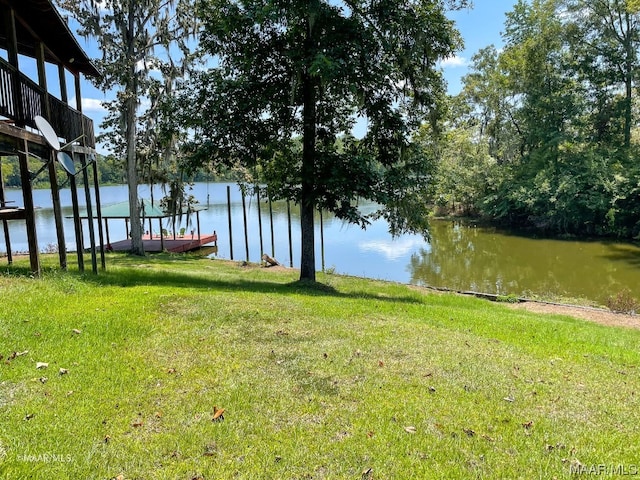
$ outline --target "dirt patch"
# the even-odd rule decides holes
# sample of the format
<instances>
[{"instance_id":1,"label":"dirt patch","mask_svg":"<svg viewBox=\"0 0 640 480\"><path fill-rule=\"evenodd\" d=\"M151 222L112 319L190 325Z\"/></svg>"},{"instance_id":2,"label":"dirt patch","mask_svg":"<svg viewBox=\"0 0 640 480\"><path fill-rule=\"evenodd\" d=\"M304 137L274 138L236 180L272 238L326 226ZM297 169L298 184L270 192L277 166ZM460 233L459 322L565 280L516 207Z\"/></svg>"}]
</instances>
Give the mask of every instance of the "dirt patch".
<instances>
[{"instance_id":1,"label":"dirt patch","mask_svg":"<svg viewBox=\"0 0 640 480\"><path fill-rule=\"evenodd\" d=\"M574 306L544 303L538 302L521 302L523 303L507 304L511 307L517 309L523 309L537 313L565 315L606 325L640 329L640 316L616 313L607 310L585 307Z\"/></svg>"}]
</instances>

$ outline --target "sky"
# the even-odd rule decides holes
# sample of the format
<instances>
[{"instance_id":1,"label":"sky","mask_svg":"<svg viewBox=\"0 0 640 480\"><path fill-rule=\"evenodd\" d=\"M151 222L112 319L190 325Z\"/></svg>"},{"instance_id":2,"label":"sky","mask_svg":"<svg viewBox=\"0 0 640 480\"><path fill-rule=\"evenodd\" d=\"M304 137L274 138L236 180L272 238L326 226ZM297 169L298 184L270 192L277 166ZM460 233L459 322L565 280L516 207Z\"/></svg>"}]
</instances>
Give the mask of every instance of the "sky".
<instances>
[{"instance_id":1,"label":"sky","mask_svg":"<svg viewBox=\"0 0 640 480\"><path fill-rule=\"evenodd\" d=\"M493 44L498 50L503 44L501 34L504 29L505 14L511 10L518 0L473 0L473 8L453 12L448 15L456 24L456 28L460 31L464 41L464 49L457 53L456 57L442 63L445 78L448 84L448 93L453 95L459 93L461 86L461 79L467 73L469 64L473 55L483 48Z\"/></svg>"},{"instance_id":2,"label":"sky","mask_svg":"<svg viewBox=\"0 0 640 480\"><path fill-rule=\"evenodd\" d=\"M464 47L455 57L445 60L441 64L448 87L448 94L457 94L461 88L461 79L468 71L468 66L473 55L480 49L493 44L499 49L502 45L501 33L504 25L505 13L512 9L517 0L472 0L474 5L470 8L454 12L450 12L448 16L454 21L464 40ZM87 80L83 78L81 82L81 86L83 113L94 120L95 133L99 133L100 125L104 118L105 112L102 102L113 98L113 93L104 93L97 89ZM79 44L91 58L100 58L100 53L97 49L95 41L88 40L77 36ZM68 79L69 93L72 105L76 104L73 95L73 81ZM53 80L57 78L57 70L52 73L47 72L48 79ZM53 87L51 92L57 95ZM106 153L99 148L100 153Z\"/></svg>"}]
</instances>

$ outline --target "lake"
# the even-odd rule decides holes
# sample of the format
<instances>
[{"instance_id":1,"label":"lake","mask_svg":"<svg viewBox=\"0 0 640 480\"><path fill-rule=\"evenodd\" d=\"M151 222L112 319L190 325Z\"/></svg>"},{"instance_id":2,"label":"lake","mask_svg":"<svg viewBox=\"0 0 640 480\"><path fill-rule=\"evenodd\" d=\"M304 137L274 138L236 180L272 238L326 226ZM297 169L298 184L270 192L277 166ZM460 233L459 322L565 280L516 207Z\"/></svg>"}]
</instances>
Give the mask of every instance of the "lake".
<instances>
[{"instance_id":1,"label":"lake","mask_svg":"<svg viewBox=\"0 0 640 480\"><path fill-rule=\"evenodd\" d=\"M608 296L629 288L636 297L640 297L640 246L630 243L603 240L591 241L536 238L494 228L476 227L453 221L431 221L429 241L417 235L389 236L385 220L376 221L365 230L345 223L329 215L323 215L324 267L338 273L419 285L425 285L508 295L560 295L604 302ZM199 213L202 233L218 232L218 258L230 259L233 246L233 260L247 260L241 194L236 184L218 183L196 183L190 192L208 209ZM272 205L273 214L270 218L268 205L263 198L260 207L262 223L263 251L287 266L299 266L300 236L298 206L291 204L292 257L289 253L288 219L286 203L278 201ZM39 247L43 251L56 242L50 190L36 190L34 196ZM246 203L249 261L258 262L261 257L257 199L247 196ZM28 251L24 221L9 221L13 251ZM126 201L128 197L126 186L104 186L100 190L103 205ZM126 233L124 221L109 220L109 229L111 241L125 239ZM65 232L68 250L75 251L75 239L72 219L65 219ZM61 200L65 217L72 215L69 189L62 189ZM232 244L229 239L226 185L231 187ZM317 268L322 269L319 216L316 220ZM21 191L7 190L6 197L22 206ZM140 186L139 197L150 198L149 186ZM0 230L0 252L5 250L4 236ZM163 195L157 186L153 193L157 200ZM272 250L271 237L271 217L273 222L274 244ZM373 210L374 205L364 204L362 209ZM79 191L80 201L84 205L84 191ZM183 218L182 226L192 229Z\"/></svg>"}]
</instances>

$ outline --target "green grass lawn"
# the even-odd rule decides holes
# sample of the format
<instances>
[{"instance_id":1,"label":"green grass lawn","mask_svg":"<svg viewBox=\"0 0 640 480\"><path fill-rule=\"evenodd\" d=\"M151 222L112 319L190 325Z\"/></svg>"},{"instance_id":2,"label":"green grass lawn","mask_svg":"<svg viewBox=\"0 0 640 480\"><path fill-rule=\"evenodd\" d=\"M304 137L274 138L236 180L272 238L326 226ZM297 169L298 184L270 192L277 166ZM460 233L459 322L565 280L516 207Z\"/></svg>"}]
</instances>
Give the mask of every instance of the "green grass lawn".
<instances>
[{"instance_id":1,"label":"green grass lawn","mask_svg":"<svg viewBox=\"0 0 640 480\"><path fill-rule=\"evenodd\" d=\"M477 299L448 294L435 294L402 285L319 274L320 286L296 283L297 274L189 256L155 256L143 259L111 254L107 271L96 275L46 269L41 280L25 275L27 263L1 269L0 291L0 478L5 479L413 479L541 479L582 477L595 472L610 478L640 469L640 330L606 327L561 316L542 316ZM222 420L213 421L216 409L225 408Z\"/></svg>"}]
</instances>

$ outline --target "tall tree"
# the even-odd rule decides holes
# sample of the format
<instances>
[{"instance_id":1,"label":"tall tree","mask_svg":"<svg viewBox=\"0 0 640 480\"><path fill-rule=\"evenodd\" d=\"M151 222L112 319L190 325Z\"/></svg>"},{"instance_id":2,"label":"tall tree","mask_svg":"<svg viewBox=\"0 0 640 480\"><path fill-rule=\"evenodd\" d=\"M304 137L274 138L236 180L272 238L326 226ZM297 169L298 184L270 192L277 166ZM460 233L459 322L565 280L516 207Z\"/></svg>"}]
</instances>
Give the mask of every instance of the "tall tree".
<instances>
[{"instance_id":1,"label":"tall tree","mask_svg":"<svg viewBox=\"0 0 640 480\"><path fill-rule=\"evenodd\" d=\"M431 162L410 143L410 132L427 117L434 121L440 116L444 87L435 62L452 54L460 44L459 34L445 15L445 3L441 0L351 0L335 1L313 0L201 0L200 13L204 26L200 44L218 63L217 68L196 75L180 105L198 107L187 111L184 117L195 133L189 149L198 163L207 158L219 163L234 162L261 166L273 197L295 200L301 207L301 279L315 280L314 212L317 207L335 213L338 217L365 227L371 218L357 209L358 197L374 200L382 206L375 215L386 218L394 235L406 231L425 231L426 221L421 208L429 179ZM367 122L367 133L360 142L350 134L359 117ZM449 7L461 7L466 0L447 0ZM302 146L292 139L300 137Z\"/></svg>"},{"instance_id":2,"label":"tall tree","mask_svg":"<svg viewBox=\"0 0 640 480\"><path fill-rule=\"evenodd\" d=\"M129 187L130 219L132 247L131 253L144 255L139 203L137 189L139 182L139 166L137 146L141 99L149 94L153 71L170 72L175 73L175 68L166 68L167 63L174 65L173 57L177 56L180 62L188 60L191 47L189 41L195 33L194 0L83 0L79 1L63 0L60 5L72 12L81 24L80 35L96 37L103 57L97 62L103 74L99 86L105 90L116 89L116 99L108 103L109 114L105 123L110 130L106 137L112 147L126 155L127 182Z\"/></svg>"},{"instance_id":3,"label":"tall tree","mask_svg":"<svg viewBox=\"0 0 640 480\"><path fill-rule=\"evenodd\" d=\"M617 123L621 124L622 141L625 148L629 148L631 143L631 134L634 123L633 110L634 83L637 79L640 66L637 52L640 47L640 15L627 0L566 0L569 37L573 56L577 59L577 73L590 87L590 94L595 109L594 136L597 141L606 141L615 129ZM622 122L616 122L618 117L622 118Z\"/></svg>"}]
</instances>

